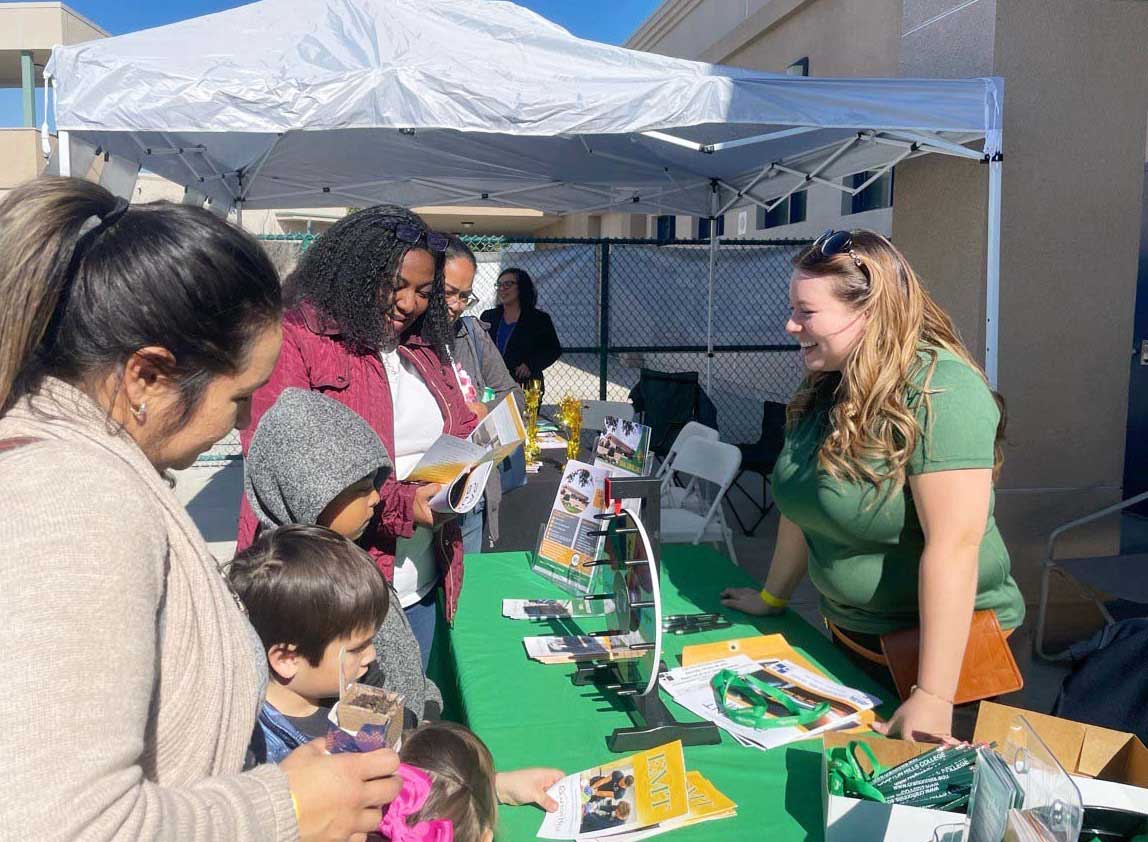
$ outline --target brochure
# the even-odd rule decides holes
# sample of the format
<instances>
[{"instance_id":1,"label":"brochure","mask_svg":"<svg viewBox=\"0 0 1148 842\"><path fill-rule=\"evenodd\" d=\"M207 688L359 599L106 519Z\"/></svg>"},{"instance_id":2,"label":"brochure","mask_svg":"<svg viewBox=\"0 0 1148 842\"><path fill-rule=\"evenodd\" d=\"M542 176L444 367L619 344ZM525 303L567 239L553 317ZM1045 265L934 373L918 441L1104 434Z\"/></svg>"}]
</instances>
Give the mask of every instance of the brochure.
<instances>
[{"instance_id":1,"label":"brochure","mask_svg":"<svg viewBox=\"0 0 1148 842\"><path fill-rule=\"evenodd\" d=\"M565 450L568 444L567 440L556 432L548 431L543 432L539 432L537 436L537 444L540 449L560 449Z\"/></svg>"},{"instance_id":2,"label":"brochure","mask_svg":"<svg viewBox=\"0 0 1148 842\"><path fill-rule=\"evenodd\" d=\"M664 822L655 827L631 833L625 833L609 837L612 842L637 842L667 831L689 826L703 822L733 817L736 813L736 804L721 792L697 771L690 770L686 772L689 813L684 817Z\"/></svg>"},{"instance_id":3,"label":"brochure","mask_svg":"<svg viewBox=\"0 0 1148 842\"><path fill-rule=\"evenodd\" d=\"M861 713L874 707L880 701L862 692L842 685L791 662L780 660L757 662L742 654L728 658L670 670L660 677L660 684L676 702L699 717L713 722L744 744L762 749L774 748L828 731L855 725ZM759 728L733 721L717 705L711 680L716 673L727 668L740 675L749 675L782 691L799 708L810 711L823 702L828 704L827 712L809 725L778 725L768 721ZM744 698L730 692L726 700L727 707L748 709L753 706ZM790 711L772 701L767 709L770 718L788 716Z\"/></svg>"},{"instance_id":4,"label":"brochure","mask_svg":"<svg viewBox=\"0 0 1148 842\"><path fill-rule=\"evenodd\" d=\"M639 658L645 649L631 647L643 641L639 632L632 632L625 635L536 636L523 638L523 643L529 658L548 664L565 664L593 660L618 660Z\"/></svg>"},{"instance_id":5,"label":"brochure","mask_svg":"<svg viewBox=\"0 0 1148 842\"><path fill-rule=\"evenodd\" d=\"M525 438L525 426L512 395L507 395L479 424L466 440L444 434L437 440L408 474L398 479L415 482L440 483L444 488L430 500L430 508L437 512L467 513L474 508L483 495L491 470L515 451Z\"/></svg>"},{"instance_id":6,"label":"brochure","mask_svg":"<svg viewBox=\"0 0 1148 842\"><path fill-rule=\"evenodd\" d=\"M648 473L649 447L652 428L633 421L607 416L603 422L603 431L596 441L594 466L609 469L612 476L644 476Z\"/></svg>"},{"instance_id":7,"label":"brochure","mask_svg":"<svg viewBox=\"0 0 1148 842\"><path fill-rule=\"evenodd\" d=\"M566 465L533 566L536 572L553 580L566 589L579 594L590 593L595 582L595 567L587 565L597 559L604 536L591 534L602 530L602 522L595 517L605 511L605 483L610 471L571 459Z\"/></svg>"},{"instance_id":8,"label":"brochure","mask_svg":"<svg viewBox=\"0 0 1148 842\"><path fill-rule=\"evenodd\" d=\"M511 619L568 619L584 617L606 616L614 612L614 603L613 599L601 600L571 599L567 600L540 599L503 599L502 616Z\"/></svg>"},{"instance_id":9,"label":"brochure","mask_svg":"<svg viewBox=\"0 0 1148 842\"><path fill-rule=\"evenodd\" d=\"M537 837L545 839L580 840L610 837L645 829L688 816L687 779L681 742L676 741L565 777L550 789L549 793L558 803L558 810L545 816Z\"/></svg>"}]
</instances>

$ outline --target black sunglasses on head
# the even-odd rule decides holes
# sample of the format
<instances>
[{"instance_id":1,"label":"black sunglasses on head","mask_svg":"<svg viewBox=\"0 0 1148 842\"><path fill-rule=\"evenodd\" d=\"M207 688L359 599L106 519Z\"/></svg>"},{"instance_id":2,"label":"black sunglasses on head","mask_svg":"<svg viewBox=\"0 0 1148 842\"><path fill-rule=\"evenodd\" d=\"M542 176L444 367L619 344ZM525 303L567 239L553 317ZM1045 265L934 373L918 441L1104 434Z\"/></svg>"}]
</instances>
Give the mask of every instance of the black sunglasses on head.
<instances>
[{"instance_id":1,"label":"black sunglasses on head","mask_svg":"<svg viewBox=\"0 0 1148 842\"><path fill-rule=\"evenodd\" d=\"M440 253L445 253L449 243L449 239L447 235L431 231L426 231L416 226L405 223L400 223L391 227L398 241L412 245L418 245L421 241L425 241L426 248L431 252Z\"/></svg>"},{"instance_id":2,"label":"black sunglasses on head","mask_svg":"<svg viewBox=\"0 0 1148 842\"><path fill-rule=\"evenodd\" d=\"M851 257L858 268L864 269L862 262L857 256L853 248L853 239L850 231L829 229L813 243L812 249L820 252L822 257L829 258L839 254L847 254Z\"/></svg>"}]
</instances>

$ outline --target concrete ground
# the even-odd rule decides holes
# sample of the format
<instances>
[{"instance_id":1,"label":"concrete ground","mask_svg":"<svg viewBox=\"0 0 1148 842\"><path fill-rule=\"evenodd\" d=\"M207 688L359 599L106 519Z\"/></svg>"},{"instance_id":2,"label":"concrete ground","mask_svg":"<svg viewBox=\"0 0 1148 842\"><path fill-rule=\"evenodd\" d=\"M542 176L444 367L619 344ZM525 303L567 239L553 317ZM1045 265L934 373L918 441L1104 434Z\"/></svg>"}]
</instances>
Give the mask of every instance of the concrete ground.
<instances>
[{"instance_id":1,"label":"concrete ground","mask_svg":"<svg viewBox=\"0 0 1148 842\"><path fill-rule=\"evenodd\" d=\"M232 460L189 468L177 474L176 491L218 558L229 558L234 552L238 505L242 492L242 461ZM548 464L540 475L532 477L530 486L510 494L503 503L502 534L496 551L533 550L538 539L538 531L547 514L561 473L556 464ZM1049 712L1067 668L1040 661L1032 656L1031 638L1036 614L1036 570L1016 570L1015 574L1028 599L1029 621L1016 633L1023 636L1017 650L1025 680L1025 689L1004 701L1026 709ZM1103 624L1099 613L1092 604L1069 587L1061 586L1054 591L1054 601L1050 619L1050 649L1088 636ZM776 510L771 512L750 537L737 532L734 541L739 564L759 581L763 581L769 565L777 524ZM799 587L792 600L792 608L816 628L823 630L814 590L807 580ZM1148 549L1148 521L1126 517L1123 526L1125 551ZM741 495L733 494L731 499L746 523L752 523L753 511ZM745 486L760 495L760 484L751 476ZM724 584L714 581L715 589Z\"/></svg>"}]
</instances>

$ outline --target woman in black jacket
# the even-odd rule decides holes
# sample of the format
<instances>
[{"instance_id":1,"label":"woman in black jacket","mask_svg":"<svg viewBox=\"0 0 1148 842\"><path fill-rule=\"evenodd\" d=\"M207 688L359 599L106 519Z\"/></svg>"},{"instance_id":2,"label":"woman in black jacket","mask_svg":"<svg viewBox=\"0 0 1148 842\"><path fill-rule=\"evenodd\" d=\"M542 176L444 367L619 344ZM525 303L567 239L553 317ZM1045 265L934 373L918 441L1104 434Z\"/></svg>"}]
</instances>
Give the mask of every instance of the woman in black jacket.
<instances>
[{"instance_id":1,"label":"woman in black jacket","mask_svg":"<svg viewBox=\"0 0 1148 842\"><path fill-rule=\"evenodd\" d=\"M550 316L536 307L537 295L532 278L524 269L508 268L500 274L497 285L499 305L495 308L484 312L481 318L502 355L507 368L516 381L522 384L535 379L541 381L543 392L545 388L543 372L561 356L562 350Z\"/></svg>"}]
</instances>

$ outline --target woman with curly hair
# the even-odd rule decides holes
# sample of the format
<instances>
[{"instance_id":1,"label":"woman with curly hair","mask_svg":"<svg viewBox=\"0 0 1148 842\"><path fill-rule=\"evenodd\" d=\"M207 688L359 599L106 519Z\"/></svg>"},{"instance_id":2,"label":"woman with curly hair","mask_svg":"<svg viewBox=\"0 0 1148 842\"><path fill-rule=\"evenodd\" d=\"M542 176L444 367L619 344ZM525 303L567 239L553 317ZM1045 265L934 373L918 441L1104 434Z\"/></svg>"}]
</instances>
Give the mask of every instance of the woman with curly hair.
<instances>
[{"instance_id":1,"label":"woman with curly hair","mask_svg":"<svg viewBox=\"0 0 1148 842\"><path fill-rule=\"evenodd\" d=\"M1024 601L1010 573L1009 555L994 520L994 483L1002 461L1003 413L982 372L961 341L949 316L934 302L903 255L882 235L863 230L830 232L795 257L787 332L799 342L807 375L789 407L785 445L773 471L773 491L781 516L771 565L764 589L726 589L722 603L757 616L779 612L808 570L836 643L863 664L881 663L881 635L920 626L921 651L916 684L889 723L888 730L911 740L915 734L948 735L952 730L953 704L974 610L992 610L1005 631L1017 627L1024 618Z\"/></svg>"},{"instance_id":2,"label":"woman with curly hair","mask_svg":"<svg viewBox=\"0 0 1148 842\"><path fill-rule=\"evenodd\" d=\"M446 620L452 620L462 582L462 549L458 525L432 512L428 503L440 486L402 481L440 434L466 437L477 423L450 369L451 326L444 295L443 258L447 238L430 230L419 216L398 206L377 206L361 210L339 221L308 250L286 283L290 308L283 319L284 348L270 381L254 395L251 425L241 439L246 450L260 418L287 386L311 389L341 402L364 418L379 436L394 461L395 471L379 488L380 501L361 542L393 585L418 641L426 668L436 623L435 595L440 585L445 591ZM239 550L255 538L258 522L244 500L240 519Z\"/></svg>"}]
</instances>

